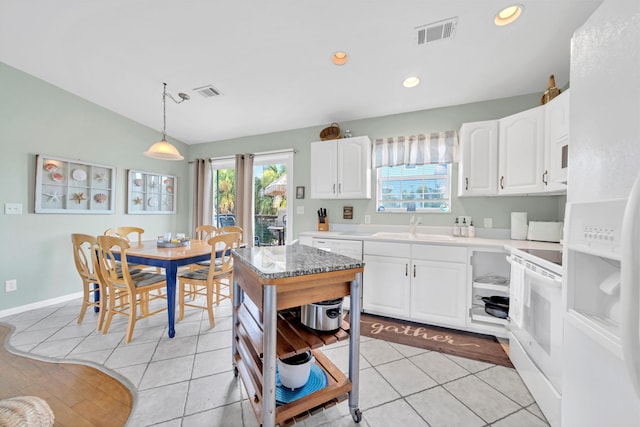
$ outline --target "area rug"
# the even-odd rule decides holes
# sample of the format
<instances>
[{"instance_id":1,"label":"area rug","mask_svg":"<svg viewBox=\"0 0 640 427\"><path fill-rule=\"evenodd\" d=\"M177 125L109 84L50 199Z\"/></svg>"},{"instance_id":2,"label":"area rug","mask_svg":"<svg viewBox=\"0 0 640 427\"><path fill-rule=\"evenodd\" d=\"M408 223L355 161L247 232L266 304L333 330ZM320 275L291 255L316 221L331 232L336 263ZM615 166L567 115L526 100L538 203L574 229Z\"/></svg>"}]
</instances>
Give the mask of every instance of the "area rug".
<instances>
[{"instance_id":1,"label":"area rug","mask_svg":"<svg viewBox=\"0 0 640 427\"><path fill-rule=\"evenodd\" d=\"M446 328L422 324L362 313L361 318L361 335L387 341L444 353L513 368L507 354L494 336L455 330Z\"/></svg>"}]
</instances>

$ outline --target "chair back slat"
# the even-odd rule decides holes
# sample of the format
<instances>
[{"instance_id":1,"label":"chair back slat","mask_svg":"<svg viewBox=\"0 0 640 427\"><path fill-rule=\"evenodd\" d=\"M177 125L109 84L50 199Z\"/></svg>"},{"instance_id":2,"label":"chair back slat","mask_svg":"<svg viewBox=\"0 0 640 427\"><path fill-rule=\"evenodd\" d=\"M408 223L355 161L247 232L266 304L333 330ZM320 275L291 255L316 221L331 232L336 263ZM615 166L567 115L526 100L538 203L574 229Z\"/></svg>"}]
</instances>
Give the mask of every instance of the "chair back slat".
<instances>
[{"instance_id":1,"label":"chair back slat","mask_svg":"<svg viewBox=\"0 0 640 427\"><path fill-rule=\"evenodd\" d=\"M105 236L117 236L125 239L129 244L132 240L130 235L137 235L137 241L139 244L142 240L142 234L144 233L144 229L138 227L126 226L121 227L117 227L108 229L104 233Z\"/></svg>"}]
</instances>

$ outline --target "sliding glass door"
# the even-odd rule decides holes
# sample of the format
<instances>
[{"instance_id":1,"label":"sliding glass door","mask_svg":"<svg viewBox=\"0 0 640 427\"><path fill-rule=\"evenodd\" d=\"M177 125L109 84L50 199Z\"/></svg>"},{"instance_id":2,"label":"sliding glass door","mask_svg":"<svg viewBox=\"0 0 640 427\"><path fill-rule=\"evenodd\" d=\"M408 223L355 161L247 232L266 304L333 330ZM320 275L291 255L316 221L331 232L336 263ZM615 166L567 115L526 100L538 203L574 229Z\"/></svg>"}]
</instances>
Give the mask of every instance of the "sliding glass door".
<instances>
[{"instance_id":1,"label":"sliding glass door","mask_svg":"<svg viewBox=\"0 0 640 427\"><path fill-rule=\"evenodd\" d=\"M293 151L283 151L285 152L254 154L253 185L253 209L254 245L261 246L282 245L291 240L289 231L292 227L290 206L287 202L293 198L293 188L288 176L292 176L293 166ZM235 158L212 159L213 181L213 213L212 224L221 227L227 225L236 225L235 186Z\"/></svg>"}]
</instances>

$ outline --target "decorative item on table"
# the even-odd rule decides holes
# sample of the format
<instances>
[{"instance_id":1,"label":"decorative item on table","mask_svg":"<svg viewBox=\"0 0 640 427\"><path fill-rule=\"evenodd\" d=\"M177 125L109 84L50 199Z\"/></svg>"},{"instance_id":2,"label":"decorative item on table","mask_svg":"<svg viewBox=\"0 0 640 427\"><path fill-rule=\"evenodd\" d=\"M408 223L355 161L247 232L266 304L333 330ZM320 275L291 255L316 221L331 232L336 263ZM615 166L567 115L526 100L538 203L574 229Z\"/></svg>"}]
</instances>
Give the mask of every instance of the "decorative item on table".
<instances>
[{"instance_id":1,"label":"decorative item on table","mask_svg":"<svg viewBox=\"0 0 640 427\"><path fill-rule=\"evenodd\" d=\"M553 74L551 74L548 81L548 86L542 96L541 101L542 106L547 103L557 96L561 93L561 89L556 87L555 78Z\"/></svg>"},{"instance_id":2,"label":"decorative item on table","mask_svg":"<svg viewBox=\"0 0 640 427\"><path fill-rule=\"evenodd\" d=\"M158 236L157 241L157 247L173 248L177 247L190 246L190 238L185 237L185 233L176 233L175 238L171 238L172 234L171 232L165 232L162 236Z\"/></svg>"},{"instance_id":3,"label":"decorative item on table","mask_svg":"<svg viewBox=\"0 0 640 427\"><path fill-rule=\"evenodd\" d=\"M327 214L326 209L321 208L317 210L318 216L318 231L328 231L329 228Z\"/></svg>"},{"instance_id":4,"label":"decorative item on table","mask_svg":"<svg viewBox=\"0 0 640 427\"><path fill-rule=\"evenodd\" d=\"M321 140L323 141L328 140L338 139L341 137L341 133L340 128L338 124L334 122L329 126L325 128L321 131L319 135Z\"/></svg>"}]
</instances>

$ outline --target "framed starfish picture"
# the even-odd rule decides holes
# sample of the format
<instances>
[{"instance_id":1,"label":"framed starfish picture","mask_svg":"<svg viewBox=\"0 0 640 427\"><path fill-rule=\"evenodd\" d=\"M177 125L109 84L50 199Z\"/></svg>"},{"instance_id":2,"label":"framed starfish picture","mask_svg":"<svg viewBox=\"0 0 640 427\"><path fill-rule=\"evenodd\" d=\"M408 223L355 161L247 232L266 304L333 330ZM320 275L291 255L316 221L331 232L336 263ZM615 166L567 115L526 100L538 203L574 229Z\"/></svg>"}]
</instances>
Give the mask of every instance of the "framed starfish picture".
<instances>
[{"instance_id":1,"label":"framed starfish picture","mask_svg":"<svg viewBox=\"0 0 640 427\"><path fill-rule=\"evenodd\" d=\"M127 214L176 214L177 180L175 176L154 172L148 172L136 170L127 170Z\"/></svg>"},{"instance_id":2,"label":"framed starfish picture","mask_svg":"<svg viewBox=\"0 0 640 427\"><path fill-rule=\"evenodd\" d=\"M115 213L115 198L116 168L112 166L46 155L37 154L36 162L35 213L60 213L111 214Z\"/></svg>"}]
</instances>

